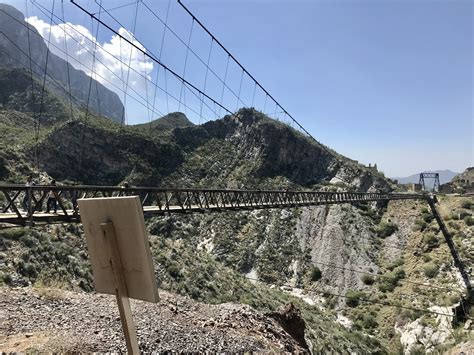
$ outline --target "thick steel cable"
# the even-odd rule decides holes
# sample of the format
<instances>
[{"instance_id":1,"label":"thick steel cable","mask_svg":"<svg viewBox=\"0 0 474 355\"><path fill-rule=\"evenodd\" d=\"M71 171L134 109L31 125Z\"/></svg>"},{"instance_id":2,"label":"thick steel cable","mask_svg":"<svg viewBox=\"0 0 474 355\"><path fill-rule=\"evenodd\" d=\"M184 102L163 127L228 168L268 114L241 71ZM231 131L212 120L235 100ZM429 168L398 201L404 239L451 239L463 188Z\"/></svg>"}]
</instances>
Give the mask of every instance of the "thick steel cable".
<instances>
[{"instance_id":1,"label":"thick steel cable","mask_svg":"<svg viewBox=\"0 0 474 355\"><path fill-rule=\"evenodd\" d=\"M84 8L75 2L77 0L71 0L72 5L73 4L82 11L88 14L92 18L96 20L100 24L133 46L138 50L143 53L148 57L161 66L168 72L178 79L184 81L186 85L190 88L195 95L194 91L200 93L211 102L215 102L219 107L225 110L230 116L237 115L221 104L205 93L204 93L194 85L182 77L173 70L163 63L157 59L155 55L151 52L147 52L143 50L118 33L118 32Z\"/></svg>"},{"instance_id":2,"label":"thick steel cable","mask_svg":"<svg viewBox=\"0 0 474 355\"><path fill-rule=\"evenodd\" d=\"M168 92L167 90L160 87L142 74L133 68L130 69L143 78L162 91L166 94L167 102L170 96L172 98L178 103L178 98ZM122 60L111 53L101 46L97 41L93 42L67 23L63 23L74 31L92 43L97 47L98 46L105 52L121 62L121 63L126 65ZM114 87L119 91L123 93L123 89L121 89L111 82L106 78L95 72L94 75L100 78L109 84ZM72 36L68 34L69 37L89 53L94 55L95 51L92 52L86 47L76 39ZM101 60L96 57L96 61L100 63L113 75L120 80L120 77L108 68ZM36 2L35 5L45 16L47 16L48 10ZM128 88L133 91L138 97L145 101L147 100L132 87ZM146 107L145 104L132 95L128 95L138 103L144 107ZM210 111L217 115L216 110L211 108L205 101L204 105L209 108ZM191 107L186 105L187 108L197 115L200 115L196 110ZM51 46L55 47L60 52L65 53L62 49L52 43ZM73 57L70 57L81 65L83 64L80 61ZM165 115L162 112L154 110L154 112L159 114L161 116ZM62 20L57 16L53 16L60 20ZM191 89L190 91L195 95L196 95ZM55 24L59 24L58 22L54 22ZM165 85L166 83L166 75L165 77ZM39 34L36 35L40 36Z\"/></svg>"},{"instance_id":3,"label":"thick steel cable","mask_svg":"<svg viewBox=\"0 0 474 355\"><path fill-rule=\"evenodd\" d=\"M122 93L125 92L113 83L103 76L95 72L94 75L110 85L120 92ZM92 55L94 51L91 51L87 48L71 35L67 34L67 35L87 52ZM104 64L100 59L96 58L96 61L100 63L113 75L120 80L120 77ZM69 57L76 62L82 67L84 67L87 69L91 69L87 66L86 68L83 63L73 56ZM51 47L53 47L60 52L66 55L66 52L59 47L53 43L51 43ZM130 88L138 97L145 101L147 100L144 97L134 89ZM138 103L144 107L146 107L144 103L137 99L135 96L128 95ZM66 23L63 24L70 27L86 39L90 40L82 34L78 32L73 28ZM99 45L100 48L117 59L117 58L104 49ZM37 6L39 10L45 14L44 10ZM163 115L163 113L159 111L154 111L160 115ZM37 35L42 38L40 34L33 32L33 34ZM53 23L59 25L58 22L53 21ZM36 5L42 6L36 3L34 4ZM17 19L15 19L12 17L13 21ZM163 90L162 87L158 89ZM172 97L177 100L173 95ZM9 13L4 13L7 15ZM96 41L95 44L98 45ZM142 73L136 72L140 74ZM21 24L18 20L17 21ZM24 24L21 25L25 26ZM5 12L1 10L0 11Z\"/></svg>"},{"instance_id":4,"label":"thick steel cable","mask_svg":"<svg viewBox=\"0 0 474 355\"><path fill-rule=\"evenodd\" d=\"M177 0L178 2L183 8L201 27L207 34L213 38L216 43L227 53L229 57L233 59L233 60L261 89L267 95L284 110L300 129L310 137L315 140L316 140L302 125L281 106L278 102L245 68L230 52L202 23L182 2L181 0Z\"/></svg>"},{"instance_id":5,"label":"thick steel cable","mask_svg":"<svg viewBox=\"0 0 474 355\"><path fill-rule=\"evenodd\" d=\"M182 44L197 58L199 62L205 66L207 70L217 78L220 82L224 84L226 88L234 97L238 98L238 96L232 88L228 86L222 78L211 68L207 65L203 58L202 58L188 45L186 43L173 29L167 26L169 32L173 34L178 40ZM143 4L155 18L163 24L166 23L147 5L145 1L143 1ZM242 103L244 107L248 105L241 100L237 100Z\"/></svg>"}]
</instances>

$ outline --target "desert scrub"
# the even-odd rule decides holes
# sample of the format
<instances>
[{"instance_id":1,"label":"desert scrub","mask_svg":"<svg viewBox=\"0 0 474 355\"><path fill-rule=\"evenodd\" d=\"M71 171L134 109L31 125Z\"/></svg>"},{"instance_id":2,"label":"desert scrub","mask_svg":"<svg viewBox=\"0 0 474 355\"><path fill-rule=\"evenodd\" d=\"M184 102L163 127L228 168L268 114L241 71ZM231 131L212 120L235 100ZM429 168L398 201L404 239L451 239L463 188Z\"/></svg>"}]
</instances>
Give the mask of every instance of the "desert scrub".
<instances>
[{"instance_id":1,"label":"desert scrub","mask_svg":"<svg viewBox=\"0 0 474 355\"><path fill-rule=\"evenodd\" d=\"M427 223L422 219L416 219L414 223L413 230L416 231L422 231L427 227Z\"/></svg>"},{"instance_id":2,"label":"desert scrub","mask_svg":"<svg viewBox=\"0 0 474 355\"><path fill-rule=\"evenodd\" d=\"M468 226L473 226L474 224L474 218L471 216L465 216L464 219L465 224Z\"/></svg>"},{"instance_id":3,"label":"desert scrub","mask_svg":"<svg viewBox=\"0 0 474 355\"><path fill-rule=\"evenodd\" d=\"M378 236L384 238L389 236L393 234L394 232L398 230L398 225L392 222L381 222L375 229L376 232Z\"/></svg>"},{"instance_id":4,"label":"desert scrub","mask_svg":"<svg viewBox=\"0 0 474 355\"><path fill-rule=\"evenodd\" d=\"M423 272L425 276L429 278L435 278L439 271L439 267L433 263L427 263L423 268Z\"/></svg>"},{"instance_id":5,"label":"desert scrub","mask_svg":"<svg viewBox=\"0 0 474 355\"><path fill-rule=\"evenodd\" d=\"M364 292L355 290L348 290L346 293L346 305L350 307L356 307L360 305L360 303L366 299L366 295Z\"/></svg>"},{"instance_id":6,"label":"desert scrub","mask_svg":"<svg viewBox=\"0 0 474 355\"><path fill-rule=\"evenodd\" d=\"M23 236L24 236L27 230L28 229L20 227L18 228L12 228L8 229L0 230L0 238L3 238L13 240L18 240Z\"/></svg>"},{"instance_id":7,"label":"desert scrub","mask_svg":"<svg viewBox=\"0 0 474 355\"><path fill-rule=\"evenodd\" d=\"M430 233L426 233L423 237L423 243L429 248L433 248L439 246L439 241L435 235L433 234L435 233L428 232Z\"/></svg>"},{"instance_id":8,"label":"desert scrub","mask_svg":"<svg viewBox=\"0 0 474 355\"><path fill-rule=\"evenodd\" d=\"M402 267L398 267L394 269L394 270L379 277L378 282L378 287L381 292L392 291L398 286L398 281L405 278L405 272Z\"/></svg>"}]
</instances>

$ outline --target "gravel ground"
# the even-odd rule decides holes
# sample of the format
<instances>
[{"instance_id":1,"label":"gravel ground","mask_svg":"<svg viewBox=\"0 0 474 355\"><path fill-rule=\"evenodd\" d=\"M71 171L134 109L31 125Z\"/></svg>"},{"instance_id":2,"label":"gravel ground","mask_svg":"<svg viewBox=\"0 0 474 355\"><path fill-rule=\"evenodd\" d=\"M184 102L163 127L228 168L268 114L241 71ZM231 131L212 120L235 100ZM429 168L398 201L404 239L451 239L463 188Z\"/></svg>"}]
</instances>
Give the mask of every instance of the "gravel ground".
<instances>
[{"instance_id":1,"label":"gravel ground","mask_svg":"<svg viewBox=\"0 0 474 355\"><path fill-rule=\"evenodd\" d=\"M0 351L8 352L32 349L40 351L75 351L114 352L126 350L117 307L114 296L97 294L77 293L52 289L12 288L2 287L0 291ZM141 351L163 351L186 352L206 351L219 352L280 351L300 352L304 351L291 336L287 334L275 320L259 313L247 306L235 304L207 305L160 290L161 302L154 304L132 300L132 310L136 326Z\"/></svg>"}]
</instances>

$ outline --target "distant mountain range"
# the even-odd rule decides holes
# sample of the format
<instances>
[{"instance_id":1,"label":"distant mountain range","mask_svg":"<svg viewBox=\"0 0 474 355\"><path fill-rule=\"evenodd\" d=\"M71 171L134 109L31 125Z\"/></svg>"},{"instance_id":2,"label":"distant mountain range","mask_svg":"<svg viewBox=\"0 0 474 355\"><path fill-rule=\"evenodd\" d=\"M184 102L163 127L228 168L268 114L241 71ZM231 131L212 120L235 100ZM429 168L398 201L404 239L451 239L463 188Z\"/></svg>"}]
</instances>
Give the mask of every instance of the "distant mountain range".
<instances>
[{"instance_id":1,"label":"distant mountain range","mask_svg":"<svg viewBox=\"0 0 474 355\"><path fill-rule=\"evenodd\" d=\"M439 173L440 184L441 183L442 184L450 182L454 177L460 174L461 173L454 172L450 170L437 170L433 171L426 171L424 172L435 173ZM414 174L407 177L395 177L394 179L398 180L399 184L418 183L419 181L419 172L418 174Z\"/></svg>"}]
</instances>

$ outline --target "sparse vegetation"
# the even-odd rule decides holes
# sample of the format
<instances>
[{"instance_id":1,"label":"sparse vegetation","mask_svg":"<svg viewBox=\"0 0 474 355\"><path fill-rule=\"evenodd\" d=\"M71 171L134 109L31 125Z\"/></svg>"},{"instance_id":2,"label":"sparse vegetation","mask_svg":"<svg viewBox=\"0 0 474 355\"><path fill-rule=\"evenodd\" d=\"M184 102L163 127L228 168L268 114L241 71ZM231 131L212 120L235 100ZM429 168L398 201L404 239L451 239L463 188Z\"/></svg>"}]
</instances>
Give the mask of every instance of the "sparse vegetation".
<instances>
[{"instance_id":1,"label":"sparse vegetation","mask_svg":"<svg viewBox=\"0 0 474 355\"><path fill-rule=\"evenodd\" d=\"M377 226L376 231L378 236L383 238L387 237L391 235L396 231L398 230L398 225L392 222L382 222Z\"/></svg>"},{"instance_id":2,"label":"sparse vegetation","mask_svg":"<svg viewBox=\"0 0 474 355\"><path fill-rule=\"evenodd\" d=\"M423 271L426 277L430 278L434 278L438 273L439 271L439 267L436 265L432 263L428 263L423 267Z\"/></svg>"},{"instance_id":3,"label":"sparse vegetation","mask_svg":"<svg viewBox=\"0 0 474 355\"><path fill-rule=\"evenodd\" d=\"M468 226L473 226L474 224L474 218L471 216L465 216L464 219L465 224Z\"/></svg>"},{"instance_id":4,"label":"sparse vegetation","mask_svg":"<svg viewBox=\"0 0 474 355\"><path fill-rule=\"evenodd\" d=\"M366 295L364 292L355 290L348 290L345 295L346 299L346 305L350 307L355 307L359 306L361 302L365 299L366 299Z\"/></svg>"},{"instance_id":5,"label":"sparse vegetation","mask_svg":"<svg viewBox=\"0 0 474 355\"><path fill-rule=\"evenodd\" d=\"M383 292L392 291L398 286L398 281L405 278L405 272L401 267L397 267L392 271L384 275L379 277L378 282L378 286L379 290Z\"/></svg>"}]
</instances>

